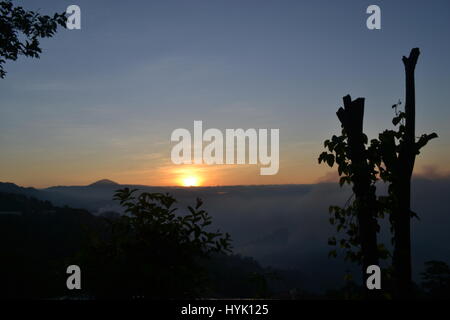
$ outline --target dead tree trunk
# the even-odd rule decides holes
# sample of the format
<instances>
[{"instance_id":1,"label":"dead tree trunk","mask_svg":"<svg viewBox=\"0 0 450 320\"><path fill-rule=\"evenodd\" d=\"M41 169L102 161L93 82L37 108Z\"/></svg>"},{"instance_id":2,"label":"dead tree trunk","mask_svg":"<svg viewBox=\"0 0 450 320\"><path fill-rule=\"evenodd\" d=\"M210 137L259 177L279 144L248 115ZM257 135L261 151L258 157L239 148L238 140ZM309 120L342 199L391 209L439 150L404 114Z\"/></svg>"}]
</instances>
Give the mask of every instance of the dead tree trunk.
<instances>
[{"instance_id":1,"label":"dead tree trunk","mask_svg":"<svg viewBox=\"0 0 450 320\"><path fill-rule=\"evenodd\" d=\"M394 248L393 261L396 291L395 294L397 298L407 299L411 297L412 291L412 280L410 232L411 209L410 204L410 197L411 178L414 166L416 155L415 128L415 81L414 76L415 68L420 52L418 48L411 49L409 57L402 56L405 69L405 116L405 135L403 140L400 144L398 160L398 178L397 185L394 190L398 202L393 214L394 240Z\"/></svg>"},{"instance_id":2,"label":"dead tree trunk","mask_svg":"<svg viewBox=\"0 0 450 320\"><path fill-rule=\"evenodd\" d=\"M362 259L362 272L365 286L367 278L366 270L369 265L378 265L377 230L377 223L375 217L376 204L375 187L372 183L370 175L370 169L367 160L365 142L366 138L363 132L364 102L364 98L359 98L353 101L349 95L343 98L344 107L338 110L337 115L348 137L349 155L354 173L352 178L353 186L353 190L357 207L357 217L361 247ZM378 291L366 289L366 294L368 298L374 298L378 296Z\"/></svg>"}]
</instances>

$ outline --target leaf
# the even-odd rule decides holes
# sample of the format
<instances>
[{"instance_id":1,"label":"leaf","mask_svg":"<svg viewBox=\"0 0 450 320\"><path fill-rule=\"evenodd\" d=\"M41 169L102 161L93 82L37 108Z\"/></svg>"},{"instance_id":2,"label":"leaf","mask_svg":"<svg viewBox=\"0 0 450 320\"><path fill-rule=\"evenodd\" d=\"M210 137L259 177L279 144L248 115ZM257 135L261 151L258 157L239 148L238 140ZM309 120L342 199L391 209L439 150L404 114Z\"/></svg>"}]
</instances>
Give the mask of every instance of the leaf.
<instances>
[{"instance_id":1,"label":"leaf","mask_svg":"<svg viewBox=\"0 0 450 320\"><path fill-rule=\"evenodd\" d=\"M331 167L334 165L335 159L333 154L328 154L326 160L328 165Z\"/></svg>"},{"instance_id":2,"label":"leaf","mask_svg":"<svg viewBox=\"0 0 450 320\"><path fill-rule=\"evenodd\" d=\"M323 152L319 155L318 162L319 164L324 161L325 161L326 157L327 157L328 153L324 151L325 152Z\"/></svg>"}]
</instances>

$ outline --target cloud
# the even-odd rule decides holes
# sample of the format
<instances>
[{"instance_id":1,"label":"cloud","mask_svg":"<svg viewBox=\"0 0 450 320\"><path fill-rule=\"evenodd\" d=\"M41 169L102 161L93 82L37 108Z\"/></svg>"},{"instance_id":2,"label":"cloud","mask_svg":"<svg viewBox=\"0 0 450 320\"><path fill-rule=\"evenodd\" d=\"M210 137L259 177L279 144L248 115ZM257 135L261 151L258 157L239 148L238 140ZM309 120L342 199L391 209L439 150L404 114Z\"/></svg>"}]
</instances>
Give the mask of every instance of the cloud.
<instances>
[{"instance_id":1,"label":"cloud","mask_svg":"<svg viewBox=\"0 0 450 320\"><path fill-rule=\"evenodd\" d=\"M441 168L435 165L423 165L417 174L416 172L414 175L416 177L430 179L446 179L450 178L450 173L449 171L445 171Z\"/></svg>"},{"instance_id":2,"label":"cloud","mask_svg":"<svg viewBox=\"0 0 450 320\"><path fill-rule=\"evenodd\" d=\"M317 183L325 183L336 182L336 184L339 180L339 176L337 172L338 171L328 171L322 176L317 179Z\"/></svg>"}]
</instances>

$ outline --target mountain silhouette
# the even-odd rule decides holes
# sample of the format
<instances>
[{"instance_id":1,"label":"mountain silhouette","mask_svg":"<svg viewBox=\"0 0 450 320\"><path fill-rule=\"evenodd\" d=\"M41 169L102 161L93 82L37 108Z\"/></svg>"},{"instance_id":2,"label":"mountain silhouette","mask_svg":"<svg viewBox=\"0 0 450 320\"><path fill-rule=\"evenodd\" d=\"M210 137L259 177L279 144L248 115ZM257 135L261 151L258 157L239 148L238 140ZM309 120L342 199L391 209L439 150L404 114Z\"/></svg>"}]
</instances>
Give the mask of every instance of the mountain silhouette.
<instances>
[{"instance_id":1,"label":"mountain silhouette","mask_svg":"<svg viewBox=\"0 0 450 320\"><path fill-rule=\"evenodd\" d=\"M87 186L93 187L98 186L119 186L120 184L111 180L107 179L101 179Z\"/></svg>"}]
</instances>

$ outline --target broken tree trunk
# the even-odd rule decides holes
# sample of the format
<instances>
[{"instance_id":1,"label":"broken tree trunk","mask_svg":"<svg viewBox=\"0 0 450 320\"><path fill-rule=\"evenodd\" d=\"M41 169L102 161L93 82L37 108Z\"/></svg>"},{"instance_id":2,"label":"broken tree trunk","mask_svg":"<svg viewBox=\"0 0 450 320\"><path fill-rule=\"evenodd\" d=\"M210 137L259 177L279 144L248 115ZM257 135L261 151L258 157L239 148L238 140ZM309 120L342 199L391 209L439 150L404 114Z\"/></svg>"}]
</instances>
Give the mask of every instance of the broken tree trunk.
<instances>
[{"instance_id":1,"label":"broken tree trunk","mask_svg":"<svg viewBox=\"0 0 450 320\"><path fill-rule=\"evenodd\" d=\"M411 298L412 292L412 280L410 231L411 209L410 203L411 197L411 178L414 166L417 151L415 139L415 81L414 76L415 68L420 52L418 48L411 49L409 57L403 56L402 60L405 68L405 135L404 140L400 142L400 146L398 158L398 178L394 191L398 202L392 217L394 232L394 247L393 262L395 282L395 292L396 298L403 299Z\"/></svg>"},{"instance_id":2,"label":"broken tree trunk","mask_svg":"<svg viewBox=\"0 0 450 320\"><path fill-rule=\"evenodd\" d=\"M353 101L349 94L343 98L344 107L338 110L337 115L348 137L349 155L354 173L352 178L353 182L353 190L357 207L357 217L361 247L362 261L362 271L364 282L364 287L366 287L367 274L366 273L367 267L371 265L378 265L377 230L377 222L375 216L376 204L375 187L372 183L370 175L370 169L368 165L365 144L366 138L363 132L364 102L364 98L359 98ZM369 298L375 298L379 296L377 290L366 290L366 296Z\"/></svg>"}]
</instances>

